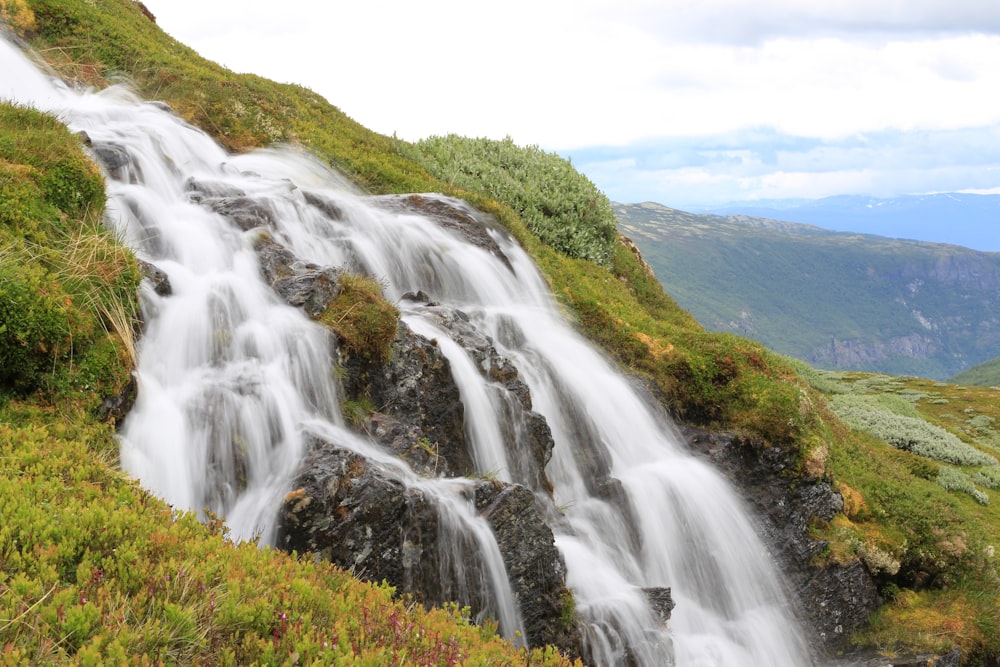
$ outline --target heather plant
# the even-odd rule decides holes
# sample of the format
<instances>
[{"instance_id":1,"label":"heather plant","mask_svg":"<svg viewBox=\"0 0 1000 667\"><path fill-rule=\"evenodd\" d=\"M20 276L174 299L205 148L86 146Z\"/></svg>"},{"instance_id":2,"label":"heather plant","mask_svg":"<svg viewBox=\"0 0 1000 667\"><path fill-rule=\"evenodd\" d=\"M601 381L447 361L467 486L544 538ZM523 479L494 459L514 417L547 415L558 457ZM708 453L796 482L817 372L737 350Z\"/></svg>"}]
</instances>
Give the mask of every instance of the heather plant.
<instances>
[{"instance_id":1,"label":"heather plant","mask_svg":"<svg viewBox=\"0 0 1000 667\"><path fill-rule=\"evenodd\" d=\"M509 137L501 141L447 135L420 140L413 148L412 155L432 173L443 181L463 189L484 194L510 206L542 241L571 257L589 260L609 268L617 235L617 222L609 201L584 175L576 171L568 161L553 153L547 153L536 146L518 147Z\"/></svg>"}]
</instances>

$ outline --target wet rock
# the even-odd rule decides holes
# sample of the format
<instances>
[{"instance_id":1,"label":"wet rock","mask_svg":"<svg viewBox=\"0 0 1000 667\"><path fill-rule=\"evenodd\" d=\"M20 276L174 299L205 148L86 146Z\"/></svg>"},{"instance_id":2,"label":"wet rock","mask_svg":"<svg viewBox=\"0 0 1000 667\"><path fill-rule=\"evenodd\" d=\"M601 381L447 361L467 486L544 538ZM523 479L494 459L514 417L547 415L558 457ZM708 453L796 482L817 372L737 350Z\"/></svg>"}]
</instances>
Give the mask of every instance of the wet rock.
<instances>
[{"instance_id":1,"label":"wet rock","mask_svg":"<svg viewBox=\"0 0 1000 667\"><path fill-rule=\"evenodd\" d=\"M545 523L536 505L534 494L523 486L483 480L477 483L475 493L475 506L493 528L521 612L529 645L536 646L551 644L574 656L580 655L579 634L574 623L570 620L568 606L571 595L565 585L566 569L562 557L555 545L552 531Z\"/></svg>"},{"instance_id":2,"label":"wet rock","mask_svg":"<svg viewBox=\"0 0 1000 667\"><path fill-rule=\"evenodd\" d=\"M644 588L643 592L646 597L654 616L660 623L665 625L670 618L675 605L674 601L672 600L671 589L667 587L652 587L650 588Z\"/></svg>"},{"instance_id":3,"label":"wet rock","mask_svg":"<svg viewBox=\"0 0 1000 667\"><path fill-rule=\"evenodd\" d=\"M244 232L260 227L274 228L274 212L267 203L250 197L241 189L223 182L200 180L189 178L185 184L185 188L191 201L200 204L225 217Z\"/></svg>"},{"instance_id":4,"label":"wet rock","mask_svg":"<svg viewBox=\"0 0 1000 667\"><path fill-rule=\"evenodd\" d=\"M467 352L485 379L494 384L488 389L494 392L493 400L501 427L510 466L510 478L531 488L552 490L545 473L545 467L551 458L554 442L549 426L544 417L533 411L530 390L511 361L499 354L492 339L478 331L471 323L468 315L457 309L438 306L428 306L421 311L425 317L447 332L453 340ZM481 474L497 471L477 471Z\"/></svg>"},{"instance_id":5,"label":"wet rock","mask_svg":"<svg viewBox=\"0 0 1000 667\"><path fill-rule=\"evenodd\" d=\"M152 263L139 259L138 264L143 277L149 281L155 293L160 296L170 296L172 293L172 287L167 274Z\"/></svg>"},{"instance_id":6,"label":"wet rock","mask_svg":"<svg viewBox=\"0 0 1000 667\"><path fill-rule=\"evenodd\" d=\"M827 546L824 541L814 539L808 533L808 526L816 518L829 522L843 507L843 499L827 482L783 474L790 466L789 453L782 449L744 441L732 435L712 433L688 426L681 429L693 450L706 456L727 475L757 514L763 538L776 560L798 604L800 615L814 635L812 645L831 655L849 648L848 641L852 633L867 626L870 614L882 603L875 581L859 560L844 565L833 563L823 567L814 566L813 559Z\"/></svg>"},{"instance_id":7,"label":"wet rock","mask_svg":"<svg viewBox=\"0 0 1000 667\"><path fill-rule=\"evenodd\" d=\"M470 606L474 614L481 617L487 609L485 574L476 555L476 546L467 533L448 527L432 494L418 487L404 485L391 469L384 468L335 443L314 439L279 512L278 546L334 562L368 581L384 581L427 605L453 601ZM565 583L565 566L554 544L553 536L536 509L532 492L523 487L486 480L464 483L468 498L494 531L525 625L527 642L534 647L551 643L574 655L579 653L577 634L564 608L569 598Z\"/></svg>"},{"instance_id":8,"label":"wet rock","mask_svg":"<svg viewBox=\"0 0 1000 667\"><path fill-rule=\"evenodd\" d=\"M489 233L489 229L502 229L482 212L477 211L462 200L438 195L407 194L409 195L387 195L370 198L375 205L391 210L416 213L425 216L445 228L458 233L469 243L490 253L502 261L507 268L513 272L513 268L509 260Z\"/></svg>"},{"instance_id":9,"label":"wet rock","mask_svg":"<svg viewBox=\"0 0 1000 667\"><path fill-rule=\"evenodd\" d=\"M322 314L328 306L340 293L339 274L335 269L301 261L289 250L265 234L255 241L254 247L259 259L263 276L279 296L292 306L300 307L311 317L315 318Z\"/></svg>"},{"instance_id":10,"label":"wet rock","mask_svg":"<svg viewBox=\"0 0 1000 667\"><path fill-rule=\"evenodd\" d=\"M99 163L103 166L109 177L115 180L136 184L142 180L141 170L136 165L125 147L111 142L92 142L90 146Z\"/></svg>"},{"instance_id":11,"label":"wet rock","mask_svg":"<svg viewBox=\"0 0 1000 667\"><path fill-rule=\"evenodd\" d=\"M337 203L332 200L310 191L304 189L303 196L307 203L319 209L329 218L334 221L343 219L343 212Z\"/></svg>"},{"instance_id":12,"label":"wet rock","mask_svg":"<svg viewBox=\"0 0 1000 667\"><path fill-rule=\"evenodd\" d=\"M308 552L353 571L359 577L372 581L387 581L404 592L417 593L421 583L437 576L434 564L438 558L434 545L437 528L437 514L421 491L406 488L402 483L371 464L359 455L330 443L314 441L312 451L300 467L293 491L286 495L280 510L280 525L277 543L283 549ZM427 602L444 602L428 592Z\"/></svg>"},{"instance_id":13,"label":"wet rock","mask_svg":"<svg viewBox=\"0 0 1000 667\"><path fill-rule=\"evenodd\" d=\"M137 384L134 376L132 376L119 395L104 398L97 409L97 416L102 421L111 421L117 429L121 424L134 405L137 395Z\"/></svg>"},{"instance_id":14,"label":"wet rock","mask_svg":"<svg viewBox=\"0 0 1000 667\"><path fill-rule=\"evenodd\" d=\"M380 438L378 429L369 425L368 432L394 451L422 446L434 452L435 469L439 476L472 475L474 466L467 447L464 419L465 415L458 388L453 379L449 362L434 343L412 331L405 323L400 322L392 347L392 354L387 362L376 362L340 349L340 364L345 373L343 385L347 398L356 401L366 399L380 413L409 426L405 431L396 427Z\"/></svg>"}]
</instances>

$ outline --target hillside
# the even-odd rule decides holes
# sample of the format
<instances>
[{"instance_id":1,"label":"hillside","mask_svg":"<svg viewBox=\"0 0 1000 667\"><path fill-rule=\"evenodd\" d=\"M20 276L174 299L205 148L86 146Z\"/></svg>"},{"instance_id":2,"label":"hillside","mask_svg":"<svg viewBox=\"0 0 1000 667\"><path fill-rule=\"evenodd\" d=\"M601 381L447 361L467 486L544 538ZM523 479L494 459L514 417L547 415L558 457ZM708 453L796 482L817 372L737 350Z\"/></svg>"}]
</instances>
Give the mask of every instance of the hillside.
<instances>
[{"instance_id":1,"label":"hillside","mask_svg":"<svg viewBox=\"0 0 1000 667\"><path fill-rule=\"evenodd\" d=\"M966 385L991 387L1000 386L1000 358L994 358L978 364L959 373L952 377L948 381L953 383Z\"/></svg>"},{"instance_id":2,"label":"hillside","mask_svg":"<svg viewBox=\"0 0 1000 667\"><path fill-rule=\"evenodd\" d=\"M855 369L942 379L1000 353L1000 254L979 252L960 247L822 230L816 227L743 216L697 215L651 204L615 206L623 231L634 239L670 294L710 330L733 332L758 340L770 348L823 368Z\"/></svg>"},{"instance_id":3,"label":"hillside","mask_svg":"<svg viewBox=\"0 0 1000 667\"><path fill-rule=\"evenodd\" d=\"M68 195L99 179L78 139L41 114L6 108L0 120L0 185L3 189L3 287L20 293L0 327L5 334L13 322L29 322L28 331L0 340L4 354L24 365L0 384L0 479L6 501L0 510L0 644L5 662L45 664L70 662L243 664L309 662L345 664L568 664L550 648L527 655L495 637L492 626L473 627L459 610L429 611L383 586L367 586L326 563L225 541L216 517L203 525L168 508L118 471L114 413L96 411L102 400L127 388L137 275L130 256L111 243L110 259L75 240L94 227L102 196L93 186L81 202ZM968 660L1000 657L1000 601L995 592L997 576L992 547L1000 540L1000 520L968 488L989 494L989 465L969 466L965 482L939 462L847 428L826 406L833 396L861 389L901 394L897 381L925 386L928 381L817 376L745 338L705 331L667 295L628 245L612 241L606 267L556 250L535 237L513 202L493 200L488 184L454 185L414 157L420 149L369 132L310 91L226 71L165 36L128 0L0 0L3 15L68 79L101 88L124 72L142 96L162 101L236 151L283 140L309 148L371 193L438 191L460 196L494 217L526 246L573 322L685 423L728 433L739 460L767 468L767 474L802 494L833 483L845 499L845 510L808 524L822 550L807 555L806 576L850 570L872 574L890 604L848 640L888 653L961 649ZM971 448L989 454L993 396L954 388L949 395L902 396L907 405L951 406L940 422ZM124 322L92 308L94 284L107 304L121 303ZM53 220L65 228L60 235L50 231ZM36 126L46 131L30 141Z\"/></svg>"}]
</instances>

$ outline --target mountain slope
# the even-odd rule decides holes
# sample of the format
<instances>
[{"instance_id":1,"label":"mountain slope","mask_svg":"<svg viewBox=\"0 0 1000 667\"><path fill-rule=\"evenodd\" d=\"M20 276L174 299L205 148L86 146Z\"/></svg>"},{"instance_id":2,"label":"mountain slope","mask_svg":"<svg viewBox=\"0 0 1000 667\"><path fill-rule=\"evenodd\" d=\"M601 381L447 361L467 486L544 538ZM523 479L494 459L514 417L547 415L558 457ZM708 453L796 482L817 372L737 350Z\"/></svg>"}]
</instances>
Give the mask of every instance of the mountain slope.
<instances>
[{"instance_id":1,"label":"mountain slope","mask_svg":"<svg viewBox=\"0 0 1000 667\"><path fill-rule=\"evenodd\" d=\"M969 368L948 379L948 381L958 384L977 386L982 386L993 387L1000 386L1000 357L996 357Z\"/></svg>"},{"instance_id":2,"label":"mountain slope","mask_svg":"<svg viewBox=\"0 0 1000 667\"><path fill-rule=\"evenodd\" d=\"M649 203L614 206L623 232L633 238L670 294L710 330L735 332L756 339L775 350L825 368L842 368L943 378L1000 353L1000 254L979 252L956 246L889 239L884 237L826 231L816 227L743 216L696 215Z\"/></svg>"}]
</instances>

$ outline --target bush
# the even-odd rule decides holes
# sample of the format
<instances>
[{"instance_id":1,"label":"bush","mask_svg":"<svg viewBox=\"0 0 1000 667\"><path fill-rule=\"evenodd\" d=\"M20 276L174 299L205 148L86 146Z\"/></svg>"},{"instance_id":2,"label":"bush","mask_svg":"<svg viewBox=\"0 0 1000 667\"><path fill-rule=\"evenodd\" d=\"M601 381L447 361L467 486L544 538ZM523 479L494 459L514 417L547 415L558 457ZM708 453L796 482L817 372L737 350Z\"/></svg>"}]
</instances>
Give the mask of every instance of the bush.
<instances>
[{"instance_id":1,"label":"bush","mask_svg":"<svg viewBox=\"0 0 1000 667\"><path fill-rule=\"evenodd\" d=\"M472 139L451 135L444 137L433 137L417 142L412 151L413 156L437 177L455 186L491 197L508 205L518 213L530 230L544 242L571 257L589 260L610 269L617 236L617 222L609 201L586 177L575 170L567 160L533 146L523 148L516 146L510 138L498 142L484 138Z\"/></svg>"},{"instance_id":2,"label":"bush","mask_svg":"<svg viewBox=\"0 0 1000 667\"><path fill-rule=\"evenodd\" d=\"M829 402L836 415L853 428L867 432L897 448L943 462L966 466L998 466L997 459L963 442L951 433L922 419L900 415L882 407L869 398L847 394L833 396Z\"/></svg>"},{"instance_id":3,"label":"bush","mask_svg":"<svg viewBox=\"0 0 1000 667\"><path fill-rule=\"evenodd\" d=\"M937 481L942 487L950 491L960 491L968 494L973 497L976 501L985 506L989 504L989 496L984 492L976 488L972 480L967 474L960 470L955 468L945 466L941 468L938 474Z\"/></svg>"}]
</instances>

